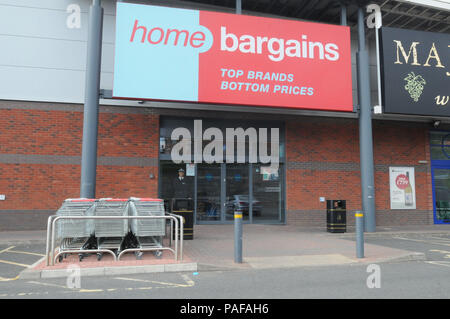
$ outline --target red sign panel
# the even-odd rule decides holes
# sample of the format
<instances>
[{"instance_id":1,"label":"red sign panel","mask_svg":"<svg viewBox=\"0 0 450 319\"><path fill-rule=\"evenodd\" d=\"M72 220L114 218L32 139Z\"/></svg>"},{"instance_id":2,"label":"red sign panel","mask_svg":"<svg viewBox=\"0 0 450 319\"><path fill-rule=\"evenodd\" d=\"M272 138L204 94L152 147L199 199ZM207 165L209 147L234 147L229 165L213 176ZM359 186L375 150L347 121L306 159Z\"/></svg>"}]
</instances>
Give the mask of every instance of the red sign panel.
<instances>
[{"instance_id":1,"label":"red sign panel","mask_svg":"<svg viewBox=\"0 0 450 319\"><path fill-rule=\"evenodd\" d=\"M352 96L350 27L212 12L118 3L113 97L125 98L188 101L206 103L264 106L353 112Z\"/></svg>"}]
</instances>

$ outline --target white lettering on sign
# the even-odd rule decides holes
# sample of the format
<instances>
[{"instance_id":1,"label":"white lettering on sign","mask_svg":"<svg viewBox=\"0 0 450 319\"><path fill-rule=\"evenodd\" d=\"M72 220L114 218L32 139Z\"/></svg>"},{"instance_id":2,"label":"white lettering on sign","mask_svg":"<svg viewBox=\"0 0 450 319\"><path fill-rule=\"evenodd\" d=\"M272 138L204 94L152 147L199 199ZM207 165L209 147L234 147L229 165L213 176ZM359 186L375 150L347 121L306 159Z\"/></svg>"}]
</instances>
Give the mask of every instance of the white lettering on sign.
<instances>
[{"instance_id":1,"label":"white lettering on sign","mask_svg":"<svg viewBox=\"0 0 450 319\"><path fill-rule=\"evenodd\" d=\"M286 40L282 38L260 36L256 36L245 34L239 36L231 32L227 31L227 27L221 25L220 44L220 51L234 52L238 51L245 54L261 54L266 53L269 59L275 62L283 61L285 57L296 58L304 58L337 61L340 57L338 45L333 43L326 43L310 41L307 35L301 35L301 40L293 39ZM210 50L203 47L208 41L207 37L212 33L199 30L191 31L185 29L169 28L164 28L156 26L148 27L139 24L137 18L134 22L130 36L130 42L135 42L145 43L153 45L160 45L190 47L196 49Z\"/></svg>"},{"instance_id":2,"label":"white lettering on sign","mask_svg":"<svg viewBox=\"0 0 450 319\"><path fill-rule=\"evenodd\" d=\"M227 31L226 26L221 26L221 35L220 50L225 51L234 52L238 50L242 53L261 54L265 51L268 51L268 58L275 62L281 61L286 57L308 58L313 59L318 58L322 60L337 61L339 58L339 47L333 43L325 43L308 41L307 35L301 35L302 40L291 39L287 40L280 38L270 38L263 36L242 35L238 37L236 34Z\"/></svg>"}]
</instances>

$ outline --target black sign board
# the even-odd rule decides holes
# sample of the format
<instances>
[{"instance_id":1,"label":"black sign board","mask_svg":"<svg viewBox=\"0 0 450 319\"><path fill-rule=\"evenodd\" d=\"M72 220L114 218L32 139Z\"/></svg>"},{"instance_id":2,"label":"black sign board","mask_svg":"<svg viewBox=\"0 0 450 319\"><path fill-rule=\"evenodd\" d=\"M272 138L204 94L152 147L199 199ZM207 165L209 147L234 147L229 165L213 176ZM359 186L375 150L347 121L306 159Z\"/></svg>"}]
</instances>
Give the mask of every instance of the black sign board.
<instances>
[{"instance_id":1,"label":"black sign board","mask_svg":"<svg viewBox=\"0 0 450 319\"><path fill-rule=\"evenodd\" d=\"M439 116L450 116L450 35L443 33L434 33L393 28L382 27L380 31L381 46L380 51L384 113L394 113Z\"/></svg>"}]
</instances>

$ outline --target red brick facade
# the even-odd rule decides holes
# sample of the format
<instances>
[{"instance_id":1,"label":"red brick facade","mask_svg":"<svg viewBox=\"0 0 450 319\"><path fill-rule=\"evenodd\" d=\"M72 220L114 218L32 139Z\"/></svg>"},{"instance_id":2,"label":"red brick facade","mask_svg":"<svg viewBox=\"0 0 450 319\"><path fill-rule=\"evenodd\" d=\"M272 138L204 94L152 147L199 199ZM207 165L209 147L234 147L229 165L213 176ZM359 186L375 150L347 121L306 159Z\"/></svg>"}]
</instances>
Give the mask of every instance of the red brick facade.
<instances>
[{"instance_id":1,"label":"red brick facade","mask_svg":"<svg viewBox=\"0 0 450 319\"><path fill-rule=\"evenodd\" d=\"M47 216L56 210L64 199L78 197L80 192L80 173L83 115L81 106L70 106L58 107L41 103L25 103L21 107L19 102L13 102L15 108L8 109L7 102L2 102L0 110L0 124L2 128L0 132L0 193L6 195L6 201L0 201L0 229L45 229ZM109 108L101 107L99 115L97 180L96 197L124 197L135 196L156 197L158 193L158 166L159 116L142 111L136 112L127 108Z\"/></svg>"},{"instance_id":2,"label":"red brick facade","mask_svg":"<svg viewBox=\"0 0 450 319\"><path fill-rule=\"evenodd\" d=\"M358 125L358 120L342 119L331 119L299 120L286 122L286 144L287 172L286 184L287 194L287 222L303 225L323 226L325 222L326 204L319 201L319 197L330 199L343 199L347 201L347 213L349 224L354 224L353 212L361 209ZM373 121L373 142L374 148L376 225L392 225L433 224L432 186L429 165L430 161L428 129L425 124L387 121ZM390 210L389 166L415 166L415 173L417 210ZM427 161L429 164L420 164L419 161Z\"/></svg>"},{"instance_id":3,"label":"red brick facade","mask_svg":"<svg viewBox=\"0 0 450 319\"><path fill-rule=\"evenodd\" d=\"M45 229L47 216L54 213L64 199L79 196L82 129L83 115L82 106L2 101L0 107L0 192L6 195L6 201L0 201L0 230L11 229ZM347 200L348 224L354 223L352 211L361 209L358 122L354 119L292 117L286 120L286 223L310 226L325 226L326 203L319 202L319 197ZM433 224L433 213L428 129L425 124L387 121L373 121L373 128L376 201L376 224L384 225ZM107 107L101 106L99 117L97 183L96 197L158 196L158 171L159 115L147 108ZM390 210L389 193L389 166L415 166L417 210ZM424 165L418 161L428 161Z\"/></svg>"}]
</instances>

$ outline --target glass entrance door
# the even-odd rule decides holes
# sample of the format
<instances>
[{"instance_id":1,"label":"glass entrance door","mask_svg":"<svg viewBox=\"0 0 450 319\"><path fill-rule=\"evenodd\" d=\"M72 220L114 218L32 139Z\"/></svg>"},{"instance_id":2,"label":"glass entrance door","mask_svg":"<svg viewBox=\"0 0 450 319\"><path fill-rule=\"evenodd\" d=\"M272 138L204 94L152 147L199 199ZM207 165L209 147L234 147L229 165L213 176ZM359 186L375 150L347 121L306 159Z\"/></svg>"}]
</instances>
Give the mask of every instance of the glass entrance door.
<instances>
[{"instance_id":1,"label":"glass entrance door","mask_svg":"<svg viewBox=\"0 0 450 319\"><path fill-rule=\"evenodd\" d=\"M433 170L433 180L435 212L435 223L450 223L450 167L434 167Z\"/></svg>"},{"instance_id":2,"label":"glass entrance door","mask_svg":"<svg viewBox=\"0 0 450 319\"><path fill-rule=\"evenodd\" d=\"M243 220L247 222L250 218L249 183L249 164L226 164L226 176L225 181L226 185L225 190L225 219L228 221L234 221L234 211L237 209L241 209L243 213Z\"/></svg>"},{"instance_id":3,"label":"glass entrance door","mask_svg":"<svg viewBox=\"0 0 450 319\"><path fill-rule=\"evenodd\" d=\"M196 210L196 217L198 222L217 222L222 220L222 199L221 195L223 187L222 184L222 171L221 164L199 164L197 167L197 179Z\"/></svg>"},{"instance_id":4,"label":"glass entrance door","mask_svg":"<svg viewBox=\"0 0 450 319\"><path fill-rule=\"evenodd\" d=\"M197 164L196 173L196 183L195 187L196 193L195 199L196 217L196 222L200 224L221 223L232 223L234 220L234 212L238 209L242 210L244 222L255 223L273 223L281 222L282 196L282 165L275 170L264 164L245 164Z\"/></svg>"},{"instance_id":5,"label":"glass entrance door","mask_svg":"<svg viewBox=\"0 0 450 319\"><path fill-rule=\"evenodd\" d=\"M281 189L282 171L282 167L272 167L260 164L252 164L252 171L252 216L254 222L270 222L281 221L281 216L282 194Z\"/></svg>"}]
</instances>

